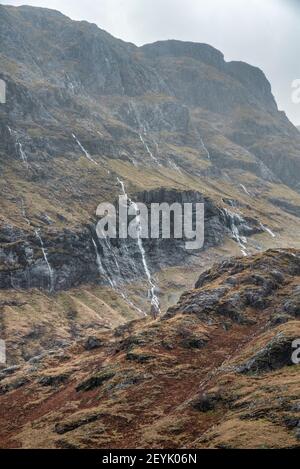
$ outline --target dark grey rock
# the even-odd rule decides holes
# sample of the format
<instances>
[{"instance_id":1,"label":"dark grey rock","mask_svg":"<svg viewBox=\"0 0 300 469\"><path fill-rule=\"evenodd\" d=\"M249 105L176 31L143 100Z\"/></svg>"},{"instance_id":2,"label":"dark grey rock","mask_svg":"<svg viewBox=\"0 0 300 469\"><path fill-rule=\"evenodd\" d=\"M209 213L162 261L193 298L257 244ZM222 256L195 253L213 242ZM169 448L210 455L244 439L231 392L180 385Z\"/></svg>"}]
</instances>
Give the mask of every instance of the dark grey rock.
<instances>
[{"instance_id":1,"label":"dark grey rock","mask_svg":"<svg viewBox=\"0 0 300 469\"><path fill-rule=\"evenodd\" d=\"M78 385L77 384L76 391L79 392L86 392L94 389L95 388L100 387L102 384L111 379L115 376L115 372L109 371L104 371L106 370L103 371L90 377L83 382Z\"/></svg>"},{"instance_id":2,"label":"dark grey rock","mask_svg":"<svg viewBox=\"0 0 300 469\"><path fill-rule=\"evenodd\" d=\"M87 338L87 339L84 343L84 349L88 351L100 348L103 344L103 342L99 339L96 337L91 336Z\"/></svg>"},{"instance_id":3,"label":"dark grey rock","mask_svg":"<svg viewBox=\"0 0 300 469\"><path fill-rule=\"evenodd\" d=\"M69 376L68 374L61 374L59 375L54 375L42 376L42 377L38 379L38 383L45 387L50 386L58 386L65 383L68 380Z\"/></svg>"},{"instance_id":4,"label":"dark grey rock","mask_svg":"<svg viewBox=\"0 0 300 469\"><path fill-rule=\"evenodd\" d=\"M237 368L237 372L245 374L256 374L265 373L280 369L286 366L292 366L292 354L293 350L292 345L293 340L282 335L278 335L261 350L256 353L252 358L242 365Z\"/></svg>"},{"instance_id":5,"label":"dark grey rock","mask_svg":"<svg viewBox=\"0 0 300 469\"><path fill-rule=\"evenodd\" d=\"M220 393L205 393L198 398L193 401L192 403L192 407L196 410L202 412L207 412L215 410L218 404L218 403L222 401L222 397Z\"/></svg>"}]
</instances>

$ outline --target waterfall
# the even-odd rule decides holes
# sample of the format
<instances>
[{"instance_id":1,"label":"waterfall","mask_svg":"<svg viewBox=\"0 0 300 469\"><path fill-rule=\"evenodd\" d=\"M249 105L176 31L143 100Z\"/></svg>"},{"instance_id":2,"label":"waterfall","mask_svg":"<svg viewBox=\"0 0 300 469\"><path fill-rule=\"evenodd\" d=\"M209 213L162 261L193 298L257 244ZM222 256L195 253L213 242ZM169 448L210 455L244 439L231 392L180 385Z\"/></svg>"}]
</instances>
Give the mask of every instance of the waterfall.
<instances>
[{"instance_id":1,"label":"waterfall","mask_svg":"<svg viewBox=\"0 0 300 469\"><path fill-rule=\"evenodd\" d=\"M102 238L104 241L107 249L109 253L112 257L118 272L121 274L121 269L117 258L114 252L114 250L113 246L112 246L109 238L102 232ZM116 284L115 280L113 278L111 281L112 286L115 286ZM112 276L112 271L111 274Z\"/></svg>"},{"instance_id":2,"label":"waterfall","mask_svg":"<svg viewBox=\"0 0 300 469\"><path fill-rule=\"evenodd\" d=\"M123 194L127 199L128 197L125 189L125 185L123 181L118 178L120 177L117 177L117 180L119 184L121 187Z\"/></svg>"},{"instance_id":3,"label":"waterfall","mask_svg":"<svg viewBox=\"0 0 300 469\"><path fill-rule=\"evenodd\" d=\"M126 192L124 182L117 178L120 185L122 189L123 194L129 202L129 205L133 207L135 211L137 224L137 241L139 249L142 259L143 266L148 282L150 286L150 292L151 304L156 310L156 311L160 313L160 303L158 298L155 293L156 286L153 281L147 262L145 248L144 250L141 233L142 234L141 220L138 207L136 203L129 198Z\"/></svg>"},{"instance_id":4,"label":"waterfall","mask_svg":"<svg viewBox=\"0 0 300 469\"><path fill-rule=\"evenodd\" d=\"M121 274L121 269L117 258L114 252L114 250L110 242L109 238L105 237L104 237L107 248L112 255L114 262L116 266L118 272Z\"/></svg>"},{"instance_id":5,"label":"waterfall","mask_svg":"<svg viewBox=\"0 0 300 469\"><path fill-rule=\"evenodd\" d=\"M133 308L137 311L144 316L148 316L142 310L135 305L121 289L106 271L102 263L101 258L97 244L93 238L92 237L92 242L95 250L97 263L99 274L105 278L113 289L118 293L120 294L123 299L129 306ZM119 265L115 257L117 267L120 271L120 269ZM115 258L114 254L113 255Z\"/></svg>"},{"instance_id":6,"label":"waterfall","mask_svg":"<svg viewBox=\"0 0 300 469\"><path fill-rule=\"evenodd\" d=\"M101 257L99 253L99 249L94 239L92 237L92 240L96 255L96 258L99 274L102 276L108 281L112 288L116 287L114 282L106 272L102 264Z\"/></svg>"},{"instance_id":7,"label":"waterfall","mask_svg":"<svg viewBox=\"0 0 300 469\"><path fill-rule=\"evenodd\" d=\"M206 153L209 160L211 159L210 153L204 143L203 139L200 137L200 141L203 148L205 152Z\"/></svg>"},{"instance_id":8,"label":"waterfall","mask_svg":"<svg viewBox=\"0 0 300 469\"><path fill-rule=\"evenodd\" d=\"M260 225L263 230L264 231L268 233L272 238L276 238L276 235L267 227L261 223L260 224Z\"/></svg>"},{"instance_id":9,"label":"waterfall","mask_svg":"<svg viewBox=\"0 0 300 469\"><path fill-rule=\"evenodd\" d=\"M138 312L144 316L147 317L147 314L144 312L133 303L123 291L116 289L126 303L131 307L132 307Z\"/></svg>"},{"instance_id":10,"label":"waterfall","mask_svg":"<svg viewBox=\"0 0 300 469\"><path fill-rule=\"evenodd\" d=\"M107 273L107 269L104 268L101 260L101 256L97 245L94 239L92 237L92 241L95 249L98 268L100 275L105 277L104 278L108 281L110 285L116 292L120 294L124 301L131 307L132 307L143 316L147 316L148 315L144 312L134 304L120 287L115 280L112 273L110 274ZM111 244L109 239L103 233L103 238L106 246L109 253L113 258L115 264L119 273L121 274L121 269L117 258L114 252L113 246ZM121 185L123 194L126 196L125 187L123 182L118 178L117 178L120 185ZM127 253L129 249L125 246Z\"/></svg>"},{"instance_id":11,"label":"waterfall","mask_svg":"<svg viewBox=\"0 0 300 469\"><path fill-rule=\"evenodd\" d=\"M22 145L19 140L17 136L17 132L13 131L8 125L7 128L9 132L9 133L15 140L15 147L18 154L19 154L22 161L28 170L30 166L29 165L27 156L24 150ZM15 137L13 136L16 135Z\"/></svg>"},{"instance_id":12,"label":"waterfall","mask_svg":"<svg viewBox=\"0 0 300 469\"><path fill-rule=\"evenodd\" d=\"M178 172L181 173L181 170L175 162L170 159L167 161L169 162L169 166L173 169L174 169Z\"/></svg>"},{"instance_id":13,"label":"waterfall","mask_svg":"<svg viewBox=\"0 0 300 469\"><path fill-rule=\"evenodd\" d=\"M240 186L245 193L249 196L251 197L251 195L247 189L243 184L240 184Z\"/></svg>"},{"instance_id":14,"label":"waterfall","mask_svg":"<svg viewBox=\"0 0 300 469\"><path fill-rule=\"evenodd\" d=\"M35 229L34 231L36 236L40 243L41 248L45 262L48 268L49 273L50 287L50 292L53 292L54 288L54 273L52 269L48 260L48 257L47 252L40 234L40 230L39 229Z\"/></svg>"},{"instance_id":15,"label":"waterfall","mask_svg":"<svg viewBox=\"0 0 300 469\"><path fill-rule=\"evenodd\" d=\"M41 248L45 262L47 266L49 274L49 283L50 287L49 290L51 294L54 290L54 286L55 288L54 282L55 278L54 277L54 272L49 262L48 257L47 251L44 245L44 243L40 234L40 229L34 229L26 213L26 212L24 200L21 196L21 211L23 218L29 227L33 229L36 237L38 240L41 247Z\"/></svg>"},{"instance_id":16,"label":"waterfall","mask_svg":"<svg viewBox=\"0 0 300 469\"><path fill-rule=\"evenodd\" d=\"M247 257L248 256L247 249L245 245L246 243L247 245L247 238L243 236L240 235L237 223L236 222L240 223L244 222L243 218L240 215L233 213L226 209L224 209L224 213L227 220L229 220L231 232L232 232L233 237L239 245L243 256Z\"/></svg>"},{"instance_id":17,"label":"waterfall","mask_svg":"<svg viewBox=\"0 0 300 469\"><path fill-rule=\"evenodd\" d=\"M67 84L67 88L70 89L72 94L75 94L75 86L72 81L69 75L66 72Z\"/></svg>"},{"instance_id":18,"label":"waterfall","mask_svg":"<svg viewBox=\"0 0 300 469\"><path fill-rule=\"evenodd\" d=\"M18 142L16 145L19 150L20 155L23 162L28 169L29 165L28 162L27 157L23 149L22 144Z\"/></svg>"},{"instance_id":19,"label":"waterfall","mask_svg":"<svg viewBox=\"0 0 300 469\"><path fill-rule=\"evenodd\" d=\"M99 164L92 158L88 152L83 146L74 133L72 136L88 160L92 162L96 165L98 166Z\"/></svg>"},{"instance_id":20,"label":"waterfall","mask_svg":"<svg viewBox=\"0 0 300 469\"><path fill-rule=\"evenodd\" d=\"M161 166L159 162L155 156L153 154L147 144L143 138L141 134L139 134L139 137L143 145L146 150L146 151L157 165Z\"/></svg>"},{"instance_id":21,"label":"waterfall","mask_svg":"<svg viewBox=\"0 0 300 469\"><path fill-rule=\"evenodd\" d=\"M28 225L30 227L31 227L31 223L26 214L25 206L24 201L23 197L22 199L21 197L21 212L24 219Z\"/></svg>"},{"instance_id":22,"label":"waterfall","mask_svg":"<svg viewBox=\"0 0 300 469\"><path fill-rule=\"evenodd\" d=\"M135 118L137 124L139 128L139 136L140 140L144 147L146 151L153 161L159 166L161 166L160 162L158 160L152 152L143 137L142 134L147 135L147 131L145 125L142 124L141 119L135 105L131 102L131 108L133 111ZM157 144L154 140L154 142L157 148Z\"/></svg>"}]
</instances>

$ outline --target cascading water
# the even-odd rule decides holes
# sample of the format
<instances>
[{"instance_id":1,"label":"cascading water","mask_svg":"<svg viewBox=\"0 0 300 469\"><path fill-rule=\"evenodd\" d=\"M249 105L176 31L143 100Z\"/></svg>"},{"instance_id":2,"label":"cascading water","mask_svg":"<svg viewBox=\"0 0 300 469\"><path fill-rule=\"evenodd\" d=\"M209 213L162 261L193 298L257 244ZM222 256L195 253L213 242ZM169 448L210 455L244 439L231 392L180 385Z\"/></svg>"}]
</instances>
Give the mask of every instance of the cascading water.
<instances>
[{"instance_id":1,"label":"cascading water","mask_svg":"<svg viewBox=\"0 0 300 469\"><path fill-rule=\"evenodd\" d=\"M104 241L107 251L111 256L116 267L118 273L121 274L121 269L116 255L115 254L114 249L111 243L109 238L102 232L102 238ZM114 277L113 272L109 272L111 273L106 275L109 279L109 283L114 287L116 286L117 282L113 277ZM99 252L98 251L98 256L100 256Z\"/></svg>"},{"instance_id":2,"label":"cascading water","mask_svg":"<svg viewBox=\"0 0 300 469\"><path fill-rule=\"evenodd\" d=\"M26 167L28 168L29 166L28 162L27 157L24 151L21 143L18 143L16 144L20 154L22 160Z\"/></svg>"},{"instance_id":3,"label":"cascading water","mask_svg":"<svg viewBox=\"0 0 300 469\"><path fill-rule=\"evenodd\" d=\"M210 153L204 143L203 139L200 137L200 141L203 148L205 152L206 153L209 160L211 159Z\"/></svg>"},{"instance_id":4,"label":"cascading water","mask_svg":"<svg viewBox=\"0 0 300 469\"><path fill-rule=\"evenodd\" d=\"M247 244L247 238L243 236L240 235L238 225L244 222L243 218L240 215L233 213L226 209L224 209L225 218L229 221L231 231L234 239L236 240L240 247L243 256L247 257L248 255L247 249L245 245Z\"/></svg>"},{"instance_id":5,"label":"cascading water","mask_svg":"<svg viewBox=\"0 0 300 469\"><path fill-rule=\"evenodd\" d=\"M98 163L92 158L88 152L83 146L74 133L72 136L88 160L92 162L98 166Z\"/></svg>"},{"instance_id":6,"label":"cascading water","mask_svg":"<svg viewBox=\"0 0 300 469\"><path fill-rule=\"evenodd\" d=\"M93 159L86 149L84 147L74 133L72 136L75 141L86 157L87 159L96 165L99 166L99 163ZM106 168L105 169L108 175L109 173L110 175L110 171Z\"/></svg>"},{"instance_id":7,"label":"cascading water","mask_svg":"<svg viewBox=\"0 0 300 469\"><path fill-rule=\"evenodd\" d=\"M12 130L8 125L7 128L9 132L9 133L15 140L15 146L16 150L27 169L30 167L28 161L27 156L24 150L22 145L17 136L17 132Z\"/></svg>"},{"instance_id":8,"label":"cascading water","mask_svg":"<svg viewBox=\"0 0 300 469\"><path fill-rule=\"evenodd\" d=\"M129 306L133 308L143 316L148 316L144 312L133 303L117 284L113 277L112 278L112 274L109 274L102 264L101 257L98 246L94 239L95 238L92 238L92 242L95 250L98 269L100 276L106 279L106 280L113 289L118 293ZM119 271L120 271L120 267L116 258L115 257L116 264ZM112 252L112 247L110 247L110 252ZM115 258L114 254L113 255Z\"/></svg>"},{"instance_id":9,"label":"cascading water","mask_svg":"<svg viewBox=\"0 0 300 469\"><path fill-rule=\"evenodd\" d=\"M30 221L27 216L26 213L25 205L24 200L25 199L21 198L21 209L22 215L27 224L31 227L31 225Z\"/></svg>"},{"instance_id":10,"label":"cascading water","mask_svg":"<svg viewBox=\"0 0 300 469\"><path fill-rule=\"evenodd\" d=\"M153 154L147 144L143 138L141 134L139 134L139 137L143 145L146 150L146 151L150 156L156 164L160 166L160 164L156 157Z\"/></svg>"},{"instance_id":11,"label":"cascading water","mask_svg":"<svg viewBox=\"0 0 300 469\"><path fill-rule=\"evenodd\" d=\"M276 238L276 235L267 227L261 223L260 224L260 225L263 231L267 232L272 238Z\"/></svg>"},{"instance_id":12,"label":"cascading water","mask_svg":"<svg viewBox=\"0 0 300 469\"><path fill-rule=\"evenodd\" d=\"M94 239L92 237L92 240L96 255L96 258L99 274L102 276L108 281L112 288L116 287L115 286L115 283L106 272L102 264L101 257L99 251L99 249Z\"/></svg>"},{"instance_id":13,"label":"cascading water","mask_svg":"<svg viewBox=\"0 0 300 469\"><path fill-rule=\"evenodd\" d=\"M160 303L158 298L156 294L155 295L156 286L153 281L147 262L145 248L144 250L142 239L142 231L141 220L139 210L137 204L129 198L126 192L125 187L125 183L118 178L118 182L122 189L123 195L129 203L129 205L133 207L135 212L136 217L137 233L137 241L139 249L142 259L143 266L148 282L150 286L150 291L151 305L157 313L160 313Z\"/></svg>"},{"instance_id":14,"label":"cascading water","mask_svg":"<svg viewBox=\"0 0 300 469\"><path fill-rule=\"evenodd\" d=\"M251 195L247 189L243 184L240 184L240 186L245 193L249 196L251 197Z\"/></svg>"},{"instance_id":15,"label":"cascading water","mask_svg":"<svg viewBox=\"0 0 300 469\"><path fill-rule=\"evenodd\" d=\"M181 173L181 170L175 162L170 159L167 161L169 162L169 166L173 169L180 173Z\"/></svg>"},{"instance_id":16,"label":"cascading water","mask_svg":"<svg viewBox=\"0 0 300 469\"><path fill-rule=\"evenodd\" d=\"M75 86L69 75L66 73L67 84L67 88L70 89L72 94L75 94Z\"/></svg>"},{"instance_id":17,"label":"cascading water","mask_svg":"<svg viewBox=\"0 0 300 469\"><path fill-rule=\"evenodd\" d=\"M153 161L159 166L161 166L160 162L158 160L152 152L149 147L142 135L142 133L147 136L147 131L145 125L142 124L141 119L135 105L131 102L131 108L134 114L136 122L139 128L139 137L146 151ZM154 142L157 148L157 144L154 140Z\"/></svg>"},{"instance_id":18,"label":"cascading water","mask_svg":"<svg viewBox=\"0 0 300 469\"><path fill-rule=\"evenodd\" d=\"M48 257L46 249L44 246L44 244L42 238L40 234L40 230L39 229L35 229L34 231L36 236L39 241L43 255L45 262L48 268L49 273L50 293L53 292L54 288L54 273L48 260Z\"/></svg>"}]
</instances>

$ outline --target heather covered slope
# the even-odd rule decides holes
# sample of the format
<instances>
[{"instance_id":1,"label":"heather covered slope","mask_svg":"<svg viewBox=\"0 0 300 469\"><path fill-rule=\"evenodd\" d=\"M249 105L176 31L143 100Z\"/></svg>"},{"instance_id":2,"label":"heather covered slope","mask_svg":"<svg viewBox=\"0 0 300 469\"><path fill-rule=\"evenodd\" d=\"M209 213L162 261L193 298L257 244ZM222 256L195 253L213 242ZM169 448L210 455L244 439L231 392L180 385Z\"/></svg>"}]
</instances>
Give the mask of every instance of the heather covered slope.
<instances>
[{"instance_id":1,"label":"heather covered slope","mask_svg":"<svg viewBox=\"0 0 300 469\"><path fill-rule=\"evenodd\" d=\"M64 352L35 360L19 370L9 370L1 375L0 400L0 438L2 447L93 448L295 448L299 447L299 366L292 363L292 342L300 336L299 312L300 252L295 250L271 250L246 259L233 258L215 266L200 276L195 288L182 296L178 304L156 323L146 319L132 322L111 332L75 344Z\"/></svg>"}]
</instances>

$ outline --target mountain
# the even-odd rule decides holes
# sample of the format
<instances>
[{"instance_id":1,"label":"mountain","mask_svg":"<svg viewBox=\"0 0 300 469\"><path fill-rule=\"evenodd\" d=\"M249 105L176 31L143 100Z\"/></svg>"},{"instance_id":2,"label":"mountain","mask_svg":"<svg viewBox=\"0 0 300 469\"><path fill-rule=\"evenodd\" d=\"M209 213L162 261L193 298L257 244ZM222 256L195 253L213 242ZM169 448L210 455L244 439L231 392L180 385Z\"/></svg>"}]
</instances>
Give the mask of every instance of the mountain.
<instances>
[{"instance_id":1,"label":"mountain","mask_svg":"<svg viewBox=\"0 0 300 469\"><path fill-rule=\"evenodd\" d=\"M299 367L292 358L294 340L300 337L299 313L300 309L300 250L270 250L265 253L242 259L231 258L216 265L200 276L194 289L184 294L177 305L169 309L165 316L157 321L145 318L81 341L62 351L34 359L21 369L11 368L0 375L1 383L0 430L1 446L5 448L192 448L299 448Z\"/></svg>"},{"instance_id":2,"label":"mountain","mask_svg":"<svg viewBox=\"0 0 300 469\"><path fill-rule=\"evenodd\" d=\"M106 331L149 314L149 283L144 263L145 259L164 313L177 302L182 292L191 288L199 275L216 261L235 255L253 254L268 248L299 247L300 205L299 182L300 154L300 137L297 130L277 108L270 85L262 71L243 62L226 62L221 52L208 45L176 41L166 41L140 47L116 39L93 24L73 21L56 11L25 6L17 7L0 5L0 77L7 83L7 103L0 106L0 198L0 285L1 337L7 341L8 366L17 366L35 357L67 347L75 340L85 338L101 330ZM144 260L137 240L106 242L96 237L96 209L100 202L116 202L124 188L133 200L146 202L205 202L205 246L198 252L187 251L181 240L143 240Z\"/></svg>"}]
</instances>

